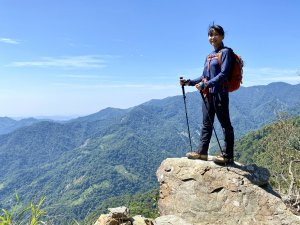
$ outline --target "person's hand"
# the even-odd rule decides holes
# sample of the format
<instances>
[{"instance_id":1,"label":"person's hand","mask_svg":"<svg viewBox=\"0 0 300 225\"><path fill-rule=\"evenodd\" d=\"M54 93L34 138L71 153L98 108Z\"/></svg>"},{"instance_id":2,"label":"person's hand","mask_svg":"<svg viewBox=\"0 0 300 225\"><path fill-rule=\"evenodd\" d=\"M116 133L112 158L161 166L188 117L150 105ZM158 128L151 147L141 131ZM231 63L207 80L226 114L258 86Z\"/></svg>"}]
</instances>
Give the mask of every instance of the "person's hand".
<instances>
[{"instance_id":1,"label":"person's hand","mask_svg":"<svg viewBox=\"0 0 300 225\"><path fill-rule=\"evenodd\" d=\"M180 82L179 82L181 86L189 86L190 79L187 80L182 78L181 80L180 78Z\"/></svg>"},{"instance_id":2,"label":"person's hand","mask_svg":"<svg viewBox=\"0 0 300 225\"><path fill-rule=\"evenodd\" d=\"M204 90L205 88L205 83L203 82L201 82L195 85L195 87L200 91Z\"/></svg>"}]
</instances>

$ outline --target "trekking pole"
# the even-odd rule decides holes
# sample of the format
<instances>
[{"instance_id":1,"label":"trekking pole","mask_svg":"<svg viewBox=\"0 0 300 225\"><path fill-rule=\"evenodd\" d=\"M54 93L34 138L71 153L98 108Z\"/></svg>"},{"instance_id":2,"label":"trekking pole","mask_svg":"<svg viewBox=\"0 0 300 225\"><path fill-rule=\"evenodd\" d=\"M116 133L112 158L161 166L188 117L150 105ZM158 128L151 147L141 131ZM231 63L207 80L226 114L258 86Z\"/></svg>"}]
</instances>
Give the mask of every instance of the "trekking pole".
<instances>
[{"instance_id":1,"label":"trekking pole","mask_svg":"<svg viewBox=\"0 0 300 225\"><path fill-rule=\"evenodd\" d=\"M186 98L184 85L185 84L181 85L182 89L182 91L184 102L185 109L186 119L187 126L188 130L188 134L190 146L191 151L192 153L192 145L190 133L189 123L188 118L187 109L186 102ZM180 77L180 80L183 80L183 77Z\"/></svg>"},{"instance_id":2,"label":"trekking pole","mask_svg":"<svg viewBox=\"0 0 300 225\"><path fill-rule=\"evenodd\" d=\"M212 120L209 114L208 107L207 107L203 92L202 91L201 89L200 92L200 93L206 109L207 111L209 121L213 129L217 142L221 152L222 153L223 151L220 144L216 131L214 127L214 123L213 125Z\"/></svg>"}]
</instances>

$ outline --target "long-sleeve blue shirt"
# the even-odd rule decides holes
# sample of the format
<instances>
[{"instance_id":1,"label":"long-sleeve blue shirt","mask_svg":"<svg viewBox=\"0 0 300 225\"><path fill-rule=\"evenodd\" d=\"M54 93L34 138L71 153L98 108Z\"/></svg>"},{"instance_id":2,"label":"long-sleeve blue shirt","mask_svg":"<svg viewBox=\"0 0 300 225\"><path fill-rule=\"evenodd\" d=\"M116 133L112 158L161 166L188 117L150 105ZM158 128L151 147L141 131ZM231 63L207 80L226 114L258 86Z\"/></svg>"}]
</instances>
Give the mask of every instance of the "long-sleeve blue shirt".
<instances>
[{"instance_id":1,"label":"long-sleeve blue shirt","mask_svg":"<svg viewBox=\"0 0 300 225\"><path fill-rule=\"evenodd\" d=\"M210 91L210 93L219 93L228 92L228 88L225 82L227 79L230 72L231 67L231 63L232 57L229 49L228 48L224 48L224 44L222 42L222 45L217 49L211 52L210 55L212 58L210 61L209 70L208 68L208 64L209 62L208 57L206 58L203 73L199 78L190 81L189 85L194 86L202 81L202 79L206 78L207 80L206 87L208 87ZM222 50L221 59L221 68L220 66L217 57L213 57L218 54L221 49L224 49Z\"/></svg>"}]
</instances>

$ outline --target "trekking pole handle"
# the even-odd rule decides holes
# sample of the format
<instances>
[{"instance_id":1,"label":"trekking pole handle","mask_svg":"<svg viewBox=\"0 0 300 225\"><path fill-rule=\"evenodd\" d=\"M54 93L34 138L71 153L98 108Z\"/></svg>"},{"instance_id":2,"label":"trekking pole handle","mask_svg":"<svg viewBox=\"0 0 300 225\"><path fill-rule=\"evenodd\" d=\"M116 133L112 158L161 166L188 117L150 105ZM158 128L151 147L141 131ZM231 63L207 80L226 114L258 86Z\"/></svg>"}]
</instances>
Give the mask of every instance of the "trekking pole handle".
<instances>
[{"instance_id":1,"label":"trekking pole handle","mask_svg":"<svg viewBox=\"0 0 300 225\"><path fill-rule=\"evenodd\" d=\"M186 80L182 77L180 77L179 80L184 83L183 84L182 86L183 86L190 82L190 79Z\"/></svg>"},{"instance_id":2,"label":"trekking pole handle","mask_svg":"<svg viewBox=\"0 0 300 225\"><path fill-rule=\"evenodd\" d=\"M181 85L183 96L184 100L186 97L185 92L184 83ZM184 78L182 77L179 78L180 81L184 81Z\"/></svg>"}]
</instances>

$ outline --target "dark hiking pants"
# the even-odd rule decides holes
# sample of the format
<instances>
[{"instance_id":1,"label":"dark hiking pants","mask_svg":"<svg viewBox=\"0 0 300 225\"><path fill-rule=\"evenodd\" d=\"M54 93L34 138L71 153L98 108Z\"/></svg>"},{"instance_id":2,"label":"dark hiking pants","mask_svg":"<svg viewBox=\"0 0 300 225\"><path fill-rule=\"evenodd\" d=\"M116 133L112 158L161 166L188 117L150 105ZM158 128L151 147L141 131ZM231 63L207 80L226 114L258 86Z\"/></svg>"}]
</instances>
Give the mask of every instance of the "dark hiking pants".
<instances>
[{"instance_id":1,"label":"dark hiking pants","mask_svg":"<svg viewBox=\"0 0 300 225\"><path fill-rule=\"evenodd\" d=\"M234 133L233 128L231 124L229 113L229 100L228 93L212 93L214 94L209 94L209 96L205 98L205 104L203 101L202 105L203 121L203 125L200 138L200 143L198 148L198 152L202 154L208 154L208 149L212 134L213 129L213 125L215 114L216 114L219 121L223 130L225 144L223 150L222 154L227 158L233 158L234 137ZM206 108L205 105L203 105L206 104Z\"/></svg>"}]
</instances>

